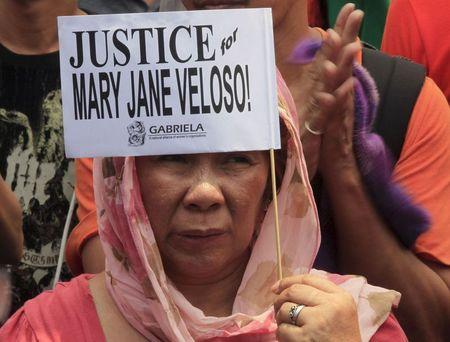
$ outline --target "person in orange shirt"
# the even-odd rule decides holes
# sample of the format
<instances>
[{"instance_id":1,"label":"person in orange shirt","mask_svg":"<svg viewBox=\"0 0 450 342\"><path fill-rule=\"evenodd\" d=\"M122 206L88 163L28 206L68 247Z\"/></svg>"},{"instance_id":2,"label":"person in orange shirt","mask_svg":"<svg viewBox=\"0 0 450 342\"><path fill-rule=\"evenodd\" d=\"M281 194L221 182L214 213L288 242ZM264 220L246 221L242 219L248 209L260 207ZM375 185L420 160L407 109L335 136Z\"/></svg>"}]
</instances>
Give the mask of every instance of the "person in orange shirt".
<instances>
[{"instance_id":1,"label":"person in orange shirt","mask_svg":"<svg viewBox=\"0 0 450 342\"><path fill-rule=\"evenodd\" d=\"M334 126L327 126L326 113L307 112L304 108L317 107L317 104L305 102L305 89L311 70L290 61L291 52L299 40L324 33L307 27L307 1L291 0L264 1L252 0L246 3L237 1L235 6L255 7L269 5L273 7L277 66L285 79L294 98L302 123L309 122L309 127L302 126L302 141L308 165L310 180L319 172L329 195L337 238L337 268L334 272L362 274L375 284L395 289L403 293L403 299L398 312L400 322L411 339L424 340L439 340L448 333L450 269L450 210L443 210L449 206L450 185L450 112L444 96L431 79L426 79L411 116L402 152L394 170L394 179L402 185L415 201L429 212L432 223L430 229L418 237L412 250L404 247L377 211L363 184L360 172L356 164L351 141L341 138L349 135L348 117L343 113L341 122L334 120ZM77 192L79 203L80 226L72 233L66 256L73 272L101 270L103 260L96 231L97 227L95 209L92 192L92 161L83 159L77 161ZM183 1L188 9L217 5L217 1ZM350 5L344 9L350 13L354 8ZM168 9L162 0L160 9ZM333 72L334 65L329 65L329 72Z\"/></svg>"},{"instance_id":2,"label":"person in orange shirt","mask_svg":"<svg viewBox=\"0 0 450 342\"><path fill-rule=\"evenodd\" d=\"M450 2L447 0L435 0L431 3L426 0L393 0L389 10L382 42L381 50L392 55L398 55L406 57L425 66L429 77L433 79L442 90L446 97L448 102L450 102L450 38L445 34L450 26Z\"/></svg>"}]
</instances>

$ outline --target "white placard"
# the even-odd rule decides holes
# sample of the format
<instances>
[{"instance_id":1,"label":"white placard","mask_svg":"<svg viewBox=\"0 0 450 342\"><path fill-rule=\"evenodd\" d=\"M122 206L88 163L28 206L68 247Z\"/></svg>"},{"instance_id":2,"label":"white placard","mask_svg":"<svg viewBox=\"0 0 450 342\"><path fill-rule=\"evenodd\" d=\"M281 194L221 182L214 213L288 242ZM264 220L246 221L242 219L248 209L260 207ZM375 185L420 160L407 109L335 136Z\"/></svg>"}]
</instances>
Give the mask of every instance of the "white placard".
<instances>
[{"instance_id":1,"label":"white placard","mask_svg":"<svg viewBox=\"0 0 450 342\"><path fill-rule=\"evenodd\" d=\"M67 157L127 156L255 150L264 150L280 147L272 21L270 9L246 9L242 10L203 11L58 17L65 147Z\"/></svg>"}]
</instances>

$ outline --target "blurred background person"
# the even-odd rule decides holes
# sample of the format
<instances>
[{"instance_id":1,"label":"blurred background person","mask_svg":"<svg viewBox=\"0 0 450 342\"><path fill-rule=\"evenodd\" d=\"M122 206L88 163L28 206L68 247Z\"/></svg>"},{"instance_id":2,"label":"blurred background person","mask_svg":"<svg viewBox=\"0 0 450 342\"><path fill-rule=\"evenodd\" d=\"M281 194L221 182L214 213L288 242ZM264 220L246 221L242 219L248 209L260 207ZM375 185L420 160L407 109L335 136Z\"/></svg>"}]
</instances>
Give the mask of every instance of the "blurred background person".
<instances>
[{"instance_id":1,"label":"blurred background person","mask_svg":"<svg viewBox=\"0 0 450 342\"><path fill-rule=\"evenodd\" d=\"M385 52L394 55L404 56L415 62L422 64L426 67L428 76L434 80L444 93L449 103L450 101L450 37L448 33L450 25L450 1L446 0L433 0L432 2L424 0L393 0L388 13L381 49Z\"/></svg>"},{"instance_id":2,"label":"blurred background person","mask_svg":"<svg viewBox=\"0 0 450 342\"><path fill-rule=\"evenodd\" d=\"M56 16L80 14L75 0L40 0L28 1L2 0L0 4L0 174L19 200L23 214L24 247L23 254L15 252L15 258L22 257L19 263L11 267L12 295L13 295L12 312L20 307L26 300L35 296L51 285L56 268L63 229L74 185L73 161L66 159L64 152L62 121L57 25ZM62 279L69 279L70 273L66 268Z\"/></svg>"}]
</instances>

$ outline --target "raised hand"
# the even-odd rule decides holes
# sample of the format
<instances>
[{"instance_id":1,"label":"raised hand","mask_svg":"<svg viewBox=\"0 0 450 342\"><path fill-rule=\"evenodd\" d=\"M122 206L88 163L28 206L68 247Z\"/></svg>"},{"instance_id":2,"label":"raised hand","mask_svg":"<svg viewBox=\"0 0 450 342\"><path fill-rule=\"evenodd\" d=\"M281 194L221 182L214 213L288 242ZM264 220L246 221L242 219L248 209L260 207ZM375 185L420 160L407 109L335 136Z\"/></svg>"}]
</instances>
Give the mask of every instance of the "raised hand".
<instances>
[{"instance_id":1,"label":"raised hand","mask_svg":"<svg viewBox=\"0 0 450 342\"><path fill-rule=\"evenodd\" d=\"M322 75L324 82L324 91L317 93L320 112L322 116L321 129L323 133L320 154L319 168L323 176L334 175L336 170L342 170L342 168L355 168L356 163L354 157L352 141L353 135L354 111L354 80L352 76L352 66L361 48L357 36L363 17L363 12L354 9L353 5L347 4L341 11L337 19L335 30L329 30L327 40L324 45L323 53L327 58L323 61Z\"/></svg>"},{"instance_id":2,"label":"raised hand","mask_svg":"<svg viewBox=\"0 0 450 342\"><path fill-rule=\"evenodd\" d=\"M297 105L301 127L301 136L310 177L314 176L321 158L323 134L329 130L333 132L333 140L336 133L342 140L343 132L337 134L337 126L352 127L353 103L353 90L352 65L360 49L360 44L357 37L363 17L363 12L355 9L354 4L348 4L343 7L337 18L335 29L329 29L323 42L312 63L305 67L305 71L296 86L290 87ZM351 133L345 128L346 135L351 137ZM346 150L352 150L350 145ZM327 138L331 135L327 134Z\"/></svg>"}]
</instances>

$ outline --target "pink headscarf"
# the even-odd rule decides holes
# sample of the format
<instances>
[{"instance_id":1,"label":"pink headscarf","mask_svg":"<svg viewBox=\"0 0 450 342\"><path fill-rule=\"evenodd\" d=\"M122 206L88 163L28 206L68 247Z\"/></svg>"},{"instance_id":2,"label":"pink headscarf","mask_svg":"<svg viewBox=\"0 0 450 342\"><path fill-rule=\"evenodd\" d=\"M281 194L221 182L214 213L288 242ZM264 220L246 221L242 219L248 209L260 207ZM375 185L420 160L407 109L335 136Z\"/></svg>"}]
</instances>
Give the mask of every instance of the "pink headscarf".
<instances>
[{"instance_id":1,"label":"pink headscarf","mask_svg":"<svg viewBox=\"0 0 450 342\"><path fill-rule=\"evenodd\" d=\"M100 234L106 258L106 285L118 308L131 325L149 340L191 341L220 340L231 337L238 340L274 341L277 326L274 318L273 301L275 297L270 288L276 280L276 255L274 243L274 222L273 205L269 206L235 299L232 314L227 317L209 317L191 304L166 276L150 222L142 202L134 157L96 159L94 163L94 186ZM363 340L368 341L389 315L392 306L397 304L400 296L397 292L369 286L362 277L328 275L324 272L311 270L320 242L320 231L317 212L308 178L299 135L297 115L294 104L287 87L278 73L279 103L279 112L288 133L286 166L278 196L281 233L281 245L284 276L312 273L327 277L350 292L357 304L360 328Z\"/></svg>"}]
</instances>

